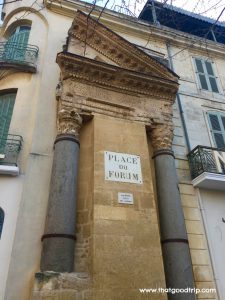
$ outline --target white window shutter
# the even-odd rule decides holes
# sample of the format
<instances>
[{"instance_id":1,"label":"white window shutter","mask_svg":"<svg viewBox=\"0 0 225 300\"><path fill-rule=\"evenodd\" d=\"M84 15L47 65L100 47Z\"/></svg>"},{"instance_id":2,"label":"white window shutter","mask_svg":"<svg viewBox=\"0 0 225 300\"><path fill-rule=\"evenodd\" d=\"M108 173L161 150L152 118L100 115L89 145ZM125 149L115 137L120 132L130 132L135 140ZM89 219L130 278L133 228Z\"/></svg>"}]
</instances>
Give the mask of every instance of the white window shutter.
<instances>
[{"instance_id":1,"label":"white window shutter","mask_svg":"<svg viewBox=\"0 0 225 300\"><path fill-rule=\"evenodd\" d=\"M216 147L221 149L225 149L225 115L221 115L220 113L215 112L208 114L210 126L213 137Z\"/></svg>"}]
</instances>

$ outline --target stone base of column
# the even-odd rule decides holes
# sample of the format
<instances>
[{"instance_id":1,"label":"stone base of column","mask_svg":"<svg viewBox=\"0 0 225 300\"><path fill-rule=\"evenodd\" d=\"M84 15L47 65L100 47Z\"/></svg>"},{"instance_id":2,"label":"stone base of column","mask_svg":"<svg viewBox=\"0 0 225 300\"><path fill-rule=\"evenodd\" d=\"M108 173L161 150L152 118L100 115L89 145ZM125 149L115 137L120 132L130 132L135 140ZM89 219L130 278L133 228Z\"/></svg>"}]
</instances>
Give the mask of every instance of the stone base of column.
<instances>
[{"instance_id":1,"label":"stone base of column","mask_svg":"<svg viewBox=\"0 0 225 300\"><path fill-rule=\"evenodd\" d=\"M43 240L43 250L42 250L45 255L42 256L42 265L44 265L46 269L47 269L51 270L54 266L54 271L57 272L72 272L73 270L74 258L74 239L66 238L58 237L60 238L54 237L49 237Z\"/></svg>"},{"instance_id":2,"label":"stone base of column","mask_svg":"<svg viewBox=\"0 0 225 300\"><path fill-rule=\"evenodd\" d=\"M61 273L46 271L48 272L40 272L35 274L35 282L33 292L30 300L59 300L57 299L64 300L91 300L91 282L89 277L87 273Z\"/></svg>"}]
</instances>

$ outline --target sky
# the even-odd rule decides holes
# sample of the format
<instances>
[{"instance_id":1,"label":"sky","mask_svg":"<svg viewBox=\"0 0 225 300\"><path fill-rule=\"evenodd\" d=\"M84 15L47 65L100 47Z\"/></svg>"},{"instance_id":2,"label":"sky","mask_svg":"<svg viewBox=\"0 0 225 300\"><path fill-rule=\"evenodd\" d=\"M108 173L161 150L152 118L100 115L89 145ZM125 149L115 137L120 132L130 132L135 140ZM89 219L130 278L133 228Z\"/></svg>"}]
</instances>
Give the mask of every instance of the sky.
<instances>
[{"instance_id":1,"label":"sky","mask_svg":"<svg viewBox=\"0 0 225 300\"><path fill-rule=\"evenodd\" d=\"M209 17L216 20L222 11L225 6L225 0L158 0L159 2L164 3L182 8L189 11ZM103 6L108 2L107 8L114 9L122 13L129 13L138 16L142 9L145 4L146 0L96 0L98 5ZM225 21L225 10L219 19L219 21ZM91 0L87 1L92 4Z\"/></svg>"},{"instance_id":2,"label":"sky","mask_svg":"<svg viewBox=\"0 0 225 300\"><path fill-rule=\"evenodd\" d=\"M225 22L225 10L222 9L225 7L225 0L157 0L160 2L173 5L198 14L209 17L216 20L221 13L223 11L223 12L219 20ZM138 16L146 2L146 0L87 0L88 3L93 3L93 1L96 1L96 4L104 7L107 2L107 8L113 9L122 13L129 14L138 17ZM0 0L0 4L4 1ZM1 5L0 6L0 14L1 12ZM9 1L11 0L7 0L5 2Z\"/></svg>"}]
</instances>

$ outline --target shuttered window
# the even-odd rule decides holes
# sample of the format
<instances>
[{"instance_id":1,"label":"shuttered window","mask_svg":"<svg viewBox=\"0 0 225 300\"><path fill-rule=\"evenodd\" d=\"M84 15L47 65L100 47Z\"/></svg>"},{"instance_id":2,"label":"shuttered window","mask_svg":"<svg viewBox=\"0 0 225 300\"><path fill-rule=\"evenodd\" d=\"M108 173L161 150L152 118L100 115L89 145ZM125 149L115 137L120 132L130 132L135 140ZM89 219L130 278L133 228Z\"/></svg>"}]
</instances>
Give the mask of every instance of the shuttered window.
<instances>
[{"instance_id":1,"label":"shuttered window","mask_svg":"<svg viewBox=\"0 0 225 300\"><path fill-rule=\"evenodd\" d=\"M4 219L4 210L3 212L2 208L0 208L0 239L1 237L3 227Z\"/></svg>"},{"instance_id":2,"label":"shuttered window","mask_svg":"<svg viewBox=\"0 0 225 300\"><path fill-rule=\"evenodd\" d=\"M0 95L0 154L4 153L5 144L9 129L12 116L15 99L16 94L12 93L10 93L6 94Z\"/></svg>"},{"instance_id":3,"label":"shuttered window","mask_svg":"<svg viewBox=\"0 0 225 300\"><path fill-rule=\"evenodd\" d=\"M213 63L210 61L199 58L194 58L196 70L197 77L198 75L199 82L201 89L208 90L217 93L219 93L218 85L217 80L217 76L216 78L215 73L213 67Z\"/></svg>"},{"instance_id":4,"label":"shuttered window","mask_svg":"<svg viewBox=\"0 0 225 300\"><path fill-rule=\"evenodd\" d=\"M208 113L209 123L210 123L210 127L213 137L216 147L219 148L225 149L225 114L223 114L215 112L210 112L212 113Z\"/></svg>"},{"instance_id":5,"label":"shuttered window","mask_svg":"<svg viewBox=\"0 0 225 300\"><path fill-rule=\"evenodd\" d=\"M23 25L25 26L20 26L16 28L8 39L7 43L5 44L4 53L4 58L10 60L10 59L15 60L21 61L24 60L25 55L26 47L28 43L30 31L30 26L27 26Z\"/></svg>"}]
</instances>

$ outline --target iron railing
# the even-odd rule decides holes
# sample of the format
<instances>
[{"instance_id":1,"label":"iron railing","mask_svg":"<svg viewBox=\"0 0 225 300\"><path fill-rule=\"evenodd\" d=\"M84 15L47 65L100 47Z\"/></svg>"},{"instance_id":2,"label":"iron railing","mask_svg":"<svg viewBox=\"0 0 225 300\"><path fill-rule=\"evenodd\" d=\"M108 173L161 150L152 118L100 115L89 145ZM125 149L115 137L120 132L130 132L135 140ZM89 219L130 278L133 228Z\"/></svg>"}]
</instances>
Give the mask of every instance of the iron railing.
<instances>
[{"instance_id":1,"label":"iron railing","mask_svg":"<svg viewBox=\"0 0 225 300\"><path fill-rule=\"evenodd\" d=\"M216 153L219 153L221 156L225 158L225 149L221 149L208 147L204 146L197 146L188 154L188 158L191 174L192 179L196 178L198 176L204 172L214 173L221 174L225 174L225 165L222 160L216 159Z\"/></svg>"},{"instance_id":2,"label":"iron railing","mask_svg":"<svg viewBox=\"0 0 225 300\"><path fill-rule=\"evenodd\" d=\"M1 42L0 45L0 62L3 63L13 63L32 66L32 67L36 67L36 65L39 49L37 46L26 44L11 42Z\"/></svg>"},{"instance_id":3,"label":"iron railing","mask_svg":"<svg viewBox=\"0 0 225 300\"><path fill-rule=\"evenodd\" d=\"M0 138L0 165L2 164L13 165L17 165L17 161L19 153L22 147L22 140L23 142L22 136L18 135L15 135L9 134L6 136L2 136L4 137Z\"/></svg>"}]
</instances>

